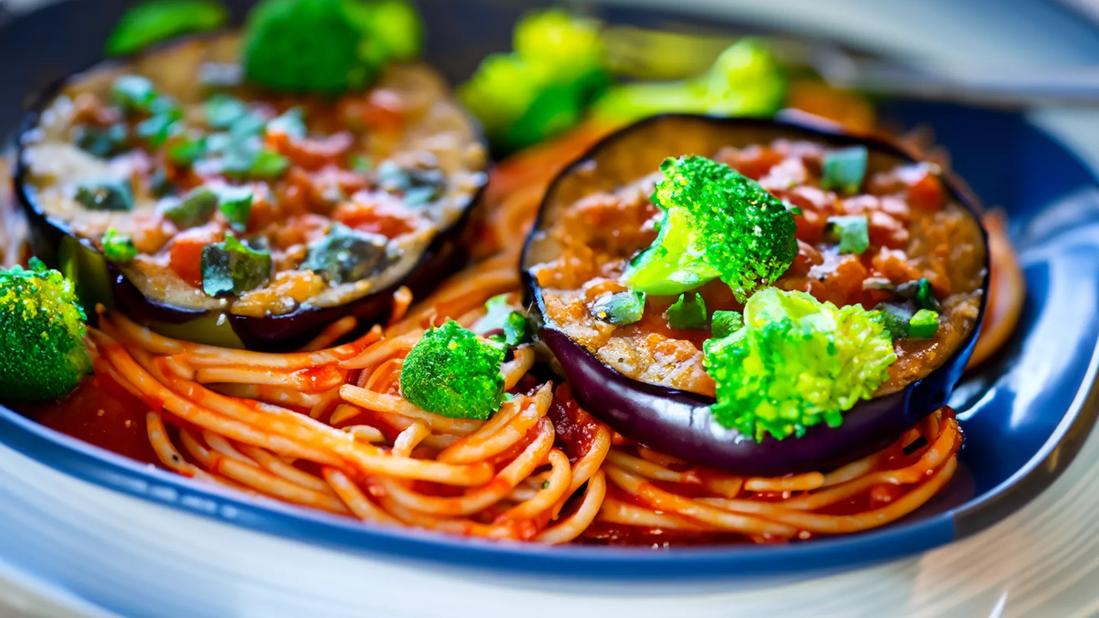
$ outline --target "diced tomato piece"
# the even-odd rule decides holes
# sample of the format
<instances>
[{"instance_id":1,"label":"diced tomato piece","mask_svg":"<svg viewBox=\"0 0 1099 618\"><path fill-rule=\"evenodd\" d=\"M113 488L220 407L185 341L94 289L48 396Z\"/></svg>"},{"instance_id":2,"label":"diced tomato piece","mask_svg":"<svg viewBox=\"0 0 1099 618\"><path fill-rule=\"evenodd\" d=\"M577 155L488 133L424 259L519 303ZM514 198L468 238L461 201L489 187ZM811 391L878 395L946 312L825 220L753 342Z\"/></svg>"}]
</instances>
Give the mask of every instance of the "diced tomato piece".
<instances>
[{"instance_id":1,"label":"diced tomato piece","mask_svg":"<svg viewBox=\"0 0 1099 618\"><path fill-rule=\"evenodd\" d=\"M366 99L358 98L349 98L340 104L340 115L350 128L357 129L365 129L375 132L398 132L404 126L406 113L405 105L398 93L384 89L374 89Z\"/></svg>"},{"instance_id":2,"label":"diced tomato piece","mask_svg":"<svg viewBox=\"0 0 1099 618\"><path fill-rule=\"evenodd\" d=\"M818 188L806 186L799 186L788 192L781 192L781 197L802 211L800 215L795 215L795 222L797 226L796 238L812 244L821 241L828 217L832 212L832 205L830 197Z\"/></svg>"},{"instance_id":3,"label":"diced tomato piece","mask_svg":"<svg viewBox=\"0 0 1099 618\"><path fill-rule=\"evenodd\" d=\"M321 138L304 138L296 139L284 133L267 133L266 141L268 146L289 158L294 165L310 170L317 170L328 165L340 165L345 162L349 151L354 144L354 139L349 132L340 132Z\"/></svg>"},{"instance_id":4,"label":"diced tomato piece","mask_svg":"<svg viewBox=\"0 0 1099 618\"><path fill-rule=\"evenodd\" d=\"M944 198L942 183L936 174L928 172L908 187L908 201L913 207L929 210L937 210L943 206Z\"/></svg>"},{"instance_id":5,"label":"diced tomato piece","mask_svg":"<svg viewBox=\"0 0 1099 618\"><path fill-rule=\"evenodd\" d=\"M769 172L771 168L784 160L786 155L768 147L751 146L741 149L725 149L718 153L716 160L724 163L748 177L758 180Z\"/></svg>"},{"instance_id":6,"label":"diced tomato piece","mask_svg":"<svg viewBox=\"0 0 1099 618\"><path fill-rule=\"evenodd\" d=\"M909 238L909 233L903 224L892 216L880 210L870 211L868 230L871 244L877 246L884 246L892 248L902 248L907 245Z\"/></svg>"},{"instance_id":7,"label":"diced tomato piece","mask_svg":"<svg viewBox=\"0 0 1099 618\"><path fill-rule=\"evenodd\" d=\"M201 262L202 250L208 244L217 241L217 232L211 229L203 228L195 228L180 233L172 240L169 251L170 267L179 277L194 287L199 287L202 283Z\"/></svg>"},{"instance_id":8,"label":"diced tomato piece","mask_svg":"<svg viewBox=\"0 0 1099 618\"><path fill-rule=\"evenodd\" d=\"M922 276L921 272L908 262L907 255L903 251L884 247L871 259L874 270L895 283L917 280Z\"/></svg>"},{"instance_id":9,"label":"diced tomato piece","mask_svg":"<svg viewBox=\"0 0 1099 618\"><path fill-rule=\"evenodd\" d=\"M848 304L861 295L863 282L867 278L868 272L856 255L848 255L837 264L834 272L826 281L828 285L836 291L836 297L841 300L835 304L841 305Z\"/></svg>"},{"instance_id":10,"label":"diced tomato piece","mask_svg":"<svg viewBox=\"0 0 1099 618\"><path fill-rule=\"evenodd\" d=\"M375 196L379 199L358 200L345 202L337 206L331 215L334 219L350 227L363 231L377 233L390 238L394 238L411 231L415 228L415 223L409 220L408 215L401 212L399 205L388 206L385 204L386 198L382 196Z\"/></svg>"}]
</instances>

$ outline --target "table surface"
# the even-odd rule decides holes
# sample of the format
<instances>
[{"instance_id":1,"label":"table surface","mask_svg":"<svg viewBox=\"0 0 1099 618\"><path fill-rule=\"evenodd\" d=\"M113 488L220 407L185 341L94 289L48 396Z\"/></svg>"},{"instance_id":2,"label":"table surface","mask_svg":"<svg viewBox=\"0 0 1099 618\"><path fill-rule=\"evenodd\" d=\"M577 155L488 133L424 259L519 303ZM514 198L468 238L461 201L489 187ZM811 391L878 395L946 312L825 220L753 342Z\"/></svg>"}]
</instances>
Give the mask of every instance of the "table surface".
<instances>
[{"instance_id":1,"label":"table surface","mask_svg":"<svg viewBox=\"0 0 1099 618\"><path fill-rule=\"evenodd\" d=\"M122 496L63 476L0 446L0 535L16 529L28 540L37 534L83 536L81 543L99 550L88 555L28 555L10 550L19 542L0 543L0 615L94 615L100 610L83 600L78 586L59 584L81 569L103 569L88 576L109 579L128 557L158 558L145 578L123 585L113 609L126 613L148 613L125 599L139 590L162 600L157 613L284 615L303 608L319 615L440 615L474 602L480 616L513 615L521 605L524 614L586 616L626 609L632 617L758 615L767 610L818 615L1099 615L1099 488L1099 438L1092 436L1063 476L1028 506L980 534L917 557L821 578L716 591L711 589L677 595L593 590L578 594L478 579L356 557L247 532ZM906 2L786 0L696 0L684 4L687 10L725 11L742 18L827 35L904 55L949 71L962 66L1042 65L1099 63L1099 30L1055 3L988 0ZM1099 111L1048 110L1034 113L1034 121L1049 130L1099 170ZM204 579L185 574L184 565L200 556L218 564ZM42 0L8 0L8 9L26 10ZM202 589L205 602L188 606L189 591ZM634 0L634 4L668 5L661 0Z\"/></svg>"}]
</instances>

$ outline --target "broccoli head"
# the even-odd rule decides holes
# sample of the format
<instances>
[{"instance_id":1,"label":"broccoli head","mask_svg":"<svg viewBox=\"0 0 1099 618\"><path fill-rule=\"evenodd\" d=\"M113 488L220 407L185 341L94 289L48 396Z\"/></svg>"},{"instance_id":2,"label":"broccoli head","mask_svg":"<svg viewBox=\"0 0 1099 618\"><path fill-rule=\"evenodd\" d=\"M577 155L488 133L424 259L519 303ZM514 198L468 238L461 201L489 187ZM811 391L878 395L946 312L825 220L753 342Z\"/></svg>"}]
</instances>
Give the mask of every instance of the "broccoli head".
<instances>
[{"instance_id":1,"label":"broccoli head","mask_svg":"<svg viewBox=\"0 0 1099 618\"><path fill-rule=\"evenodd\" d=\"M385 62L395 58L405 58L418 53L421 36L421 24L413 8L405 2L393 0L365 3L358 0L264 0L251 12L244 34L243 64L247 76L257 84L276 90L291 92L311 92L333 95L368 85L376 76Z\"/></svg>"},{"instance_id":2,"label":"broccoli head","mask_svg":"<svg viewBox=\"0 0 1099 618\"><path fill-rule=\"evenodd\" d=\"M768 434L779 441L791 435L800 436L810 427L823 422L832 427L840 426L844 413L862 399L869 399L888 376L888 369L896 359L892 339L876 312L854 305L839 308L803 292L768 288L753 295L745 305L743 326L725 337L707 340L704 344L704 366L716 384L716 402L710 409L716 422L760 441Z\"/></svg>"},{"instance_id":3,"label":"broccoli head","mask_svg":"<svg viewBox=\"0 0 1099 618\"><path fill-rule=\"evenodd\" d=\"M32 259L29 270L18 266L0 272L0 347L4 352L0 362L0 398L15 401L44 401L60 399L71 391L91 369L91 361L84 342L86 317L76 297L72 283L55 270L49 270L38 259Z\"/></svg>"},{"instance_id":4,"label":"broccoli head","mask_svg":"<svg viewBox=\"0 0 1099 618\"><path fill-rule=\"evenodd\" d=\"M516 26L514 33L514 52L493 54L484 59L471 79L459 89L459 97L482 123L495 145L507 150L520 148L538 142L570 128L580 122L589 106L605 88L610 78L606 66L606 54L600 35L600 24L594 20L577 17L558 9L529 13Z\"/></svg>"},{"instance_id":5,"label":"broccoli head","mask_svg":"<svg viewBox=\"0 0 1099 618\"><path fill-rule=\"evenodd\" d=\"M504 399L504 381L500 367L505 355L504 347L484 339L451 319L442 325L428 330L405 358L400 377L401 394L410 402L426 411L453 418L487 419L499 409Z\"/></svg>"},{"instance_id":6,"label":"broccoli head","mask_svg":"<svg viewBox=\"0 0 1099 618\"><path fill-rule=\"evenodd\" d=\"M754 181L722 164L701 156L667 158L660 167L664 177L656 185L651 200L664 212L658 234L653 244L635 258L624 272L624 281L631 289L657 295L675 295L694 289L717 277L729 286L738 300L744 302L752 292L773 282L788 269L797 253L796 226L792 215L785 205Z\"/></svg>"},{"instance_id":7,"label":"broccoli head","mask_svg":"<svg viewBox=\"0 0 1099 618\"><path fill-rule=\"evenodd\" d=\"M770 116L780 109L786 99L787 79L775 56L761 43L752 39L742 39L725 50L705 73L686 80L666 82L635 82L618 85L608 90L604 96L595 103L594 113L601 118L622 123L657 114L672 112L697 113L730 116Z\"/></svg>"},{"instance_id":8,"label":"broccoli head","mask_svg":"<svg viewBox=\"0 0 1099 618\"><path fill-rule=\"evenodd\" d=\"M424 26L417 10L408 0L373 0L369 2L354 1L350 5L353 15L363 30L369 34L362 50L366 56L383 63L389 60L410 60L420 55L422 47Z\"/></svg>"}]
</instances>

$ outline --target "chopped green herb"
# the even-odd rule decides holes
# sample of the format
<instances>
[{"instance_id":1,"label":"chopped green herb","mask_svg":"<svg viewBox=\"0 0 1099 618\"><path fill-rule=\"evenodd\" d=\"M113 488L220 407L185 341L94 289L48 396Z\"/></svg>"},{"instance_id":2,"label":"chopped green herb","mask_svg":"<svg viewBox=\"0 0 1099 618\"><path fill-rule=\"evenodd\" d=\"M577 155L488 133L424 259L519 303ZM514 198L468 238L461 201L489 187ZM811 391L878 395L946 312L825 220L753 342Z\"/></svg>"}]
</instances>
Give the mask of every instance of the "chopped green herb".
<instances>
[{"instance_id":1,"label":"chopped green herb","mask_svg":"<svg viewBox=\"0 0 1099 618\"><path fill-rule=\"evenodd\" d=\"M169 145L167 151L168 157L174 164L186 167L192 165L199 159L205 155L207 148L207 137L195 132L186 132L178 135Z\"/></svg>"},{"instance_id":2,"label":"chopped green herb","mask_svg":"<svg viewBox=\"0 0 1099 618\"><path fill-rule=\"evenodd\" d=\"M299 268L319 273L326 281L337 285L361 280L382 270L389 262L389 240L381 235L358 231L343 225L335 225L327 236L311 245L307 256Z\"/></svg>"},{"instance_id":3,"label":"chopped green herb","mask_svg":"<svg viewBox=\"0 0 1099 618\"><path fill-rule=\"evenodd\" d=\"M199 67L199 82L205 89L212 90L235 88L243 84L243 70L237 62L206 62Z\"/></svg>"},{"instance_id":4,"label":"chopped green herb","mask_svg":"<svg viewBox=\"0 0 1099 618\"><path fill-rule=\"evenodd\" d=\"M253 148L248 145L242 145L238 147L231 147L222 160L222 172L229 177L240 179L251 178L269 180L277 178L283 174L289 167L289 160L281 154L262 147Z\"/></svg>"},{"instance_id":5,"label":"chopped green herb","mask_svg":"<svg viewBox=\"0 0 1099 618\"><path fill-rule=\"evenodd\" d=\"M250 138L256 138L251 143L259 144L259 139L264 132L267 121L261 115L254 113L247 113L239 118L230 125L229 130L230 139L235 143L239 143Z\"/></svg>"},{"instance_id":6,"label":"chopped green herb","mask_svg":"<svg viewBox=\"0 0 1099 618\"><path fill-rule=\"evenodd\" d=\"M137 136L147 141L153 148L157 148L164 144L167 140L181 130L179 113L169 112L155 114L139 123L136 127Z\"/></svg>"},{"instance_id":7,"label":"chopped green herb","mask_svg":"<svg viewBox=\"0 0 1099 618\"><path fill-rule=\"evenodd\" d=\"M530 323L525 315L518 311L513 311L507 315L504 324L503 343L509 347L513 347L520 344L530 342L532 338Z\"/></svg>"},{"instance_id":8,"label":"chopped green herb","mask_svg":"<svg viewBox=\"0 0 1099 618\"><path fill-rule=\"evenodd\" d=\"M104 257L111 262L123 264L130 262L136 257L138 252L130 235L119 233L116 228L110 227L101 239L101 243Z\"/></svg>"},{"instance_id":9,"label":"chopped green herb","mask_svg":"<svg viewBox=\"0 0 1099 618\"><path fill-rule=\"evenodd\" d=\"M941 304L935 295L928 279L924 278L920 278L919 280L906 282L896 287L897 294L905 298L911 299L919 309L928 309L934 311L941 311Z\"/></svg>"},{"instance_id":10,"label":"chopped green herb","mask_svg":"<svg viewBox=\"0 0 1099 618\"><path fill-rule=\"evenodd\" d=\"M824 189L838 190L846 194L855 194L862 185L867 168L868 152L865 146L854 146L847 148L830 151L825 154L822 164L822 175L821 184Z\"/></svg>"},{"instance_id":11,"label":"chopped green herb","mask_svg":"<svg viewBox=\"0 0 1099 618\"><path fill-rule=\"evenodd\" d=\"M153 171L149 179L149 190L153 196L159 198L167 196L176 192L177 188L169 179L163 167L156 167Z\"/></svg>"},{"instance_id":12,"label":"chopped green herb","mask_svg":"<svg viewBox=\"0 0 1099 618\"><path fill-rule=\"evenodd\" d=\"M123 152L128 135L128 131L125 124L118 123L103 127L88 125L80 125L75 128L74 140L77 146L88 153L101 158L107 158Z\"/></svg>"},{"instance_id":13,"label":"chopped green herb","mask_svg":"<svg viewBox=\"0 0 1099 618\"><path fill-rule=\"evenodd\" d=\"M133 209L134 201L132 190L128 182L117 180L96 180L84 182L77 186L74 197L76 201L88 209L106 211L128 211Z\"/></svg>"},{"instance_id":14,"label":"chopped green herb","mask_svg":"<svg viewBox=\"0 0 1099 618\"><path fill-rule=\"evenodd\" d=\"M910 325L909 323L914 313L911 307L906 304L882 303L875 308L879 320L888 331L894 340L901 339L909 337Z\"/></svg>"},{"instance_id":15,"label":"chopped green herb","mask_svg":"<svg viewBox=\"0 0 1099 618\"><path fill-rule=\"evenodd\" d=\"M382 190L392 193L403 195L405 202L411 206L421 206L432 202L439 198L445 189L446 179L444 175L440 170L435 168L419 169L409 169L403 168L391 161L386 161L378 166L377 175L379 186Z\"/></svg>"},{"instance_id":16,"label":"chopped green herb","mask_svg":"<svg viewBox=\"0 0 1099 618\"><path fill-rule=\"evenodd\" d=\"M199 186L189 192L181 198L168 198L162 203L161 210L162 214L180 228L185 229L204 224L209 220L218 203L218 196L211 188L204 186Z\"/></svg>"},{"instance_id":17,"label":"chopped green herb","mask_svg":"<svg viewBox=\"0 0 1099 618\"><path fill-rule=\"evenodd\" d=\"M524 313L513 308L508 302L508 294L501 294L491 298L485 303L486 313L473 327L474 331L481 334L489 334L490 338L510 347L529 342L531 338L531 328Z\"/></svg>"},{"instance_id":18,"label":"chopped green herb","mask_svg":"<svg viewBox=\"0 0 1099 618\"><path fill-rule=\"evenodd\" d=\"M853 215L849 216L836 216L827 218L826 233L832 241L838 243L838 250L840 254L851 254L858 255L864 253L869 247L868 221L864 215Z\"/></svg>"},{"instance_id":19,"label":"chopped green herb","mask_svg":"<svg viewBox=\"0 0 1099 618\"><path fill-rule=\"evenodd\" d=\"M645 293L626 291L603 296L596 301L591 308L592 315L601 320L614 325L626 325L638 322L643 316L645 304Z\"/></svg>"},{"instance_id":20,"label":"chopped green herb","mask_svg":"<svg viewBox=\"0 0 1099 618\"><path fill-rule=\"evenodd\" d=\"M218 209L234 229L238 231L244 231L249 220L254 196L250 187L224 187L218 191L217 196Z\"/></svg>"},{"instance_id":21,"label":"chopped green herb","mask_svg":"<svg viewBox=\"0 0 1099 618\"><path fill-rule=\"evenodd\" d=\"M144 77L135 75L127 75L119 77L112 85L112 100L126 112L131 113L138 112L145 113L150 111L158 96L156 89L150 80Z\"/></svg>"},{"instance_id":22,"label":"chopped green herb","mask_svg":"<svg viewBox=\"0 0 1099 618\"><path fill-rule=\"evenodd\" d=\"M207 295L214 296L229 294L238 295L262 285L269 277L272 261L270 252L254 249L240 242L237 238L230 234L223 242L210 244L203 248L201 259L201 270L203 278L203 290Z\"/></svg>"},{"instance_id":23,"label":"chopped green herb","mask_svg":"<svg viewBox=\"0 0 1099 618\"><path fill-rule=\"evenodd\" d=\"M224 94L216 94L205 102L203 107L206 123L210 127L214 129L227 130L250 113L246 104L238 99Z\"/></svg>"},{"instance_id":24,"label":"chopped green herb","mask_svg":"<svg viewBox=\"0 0 1099 618\"><path fill-rule=\"evenodd\" d=\"M276 152L266 149L261 149L253 159L249 169L249 176L256 178L268 180L278 178L289 168L290 162L286 157Z\"/></svg>"},{"instance_id":25,"label":"chopped green herb","mask_svg":"<svg viewBox=\"0 0 1099 618\"><path fill-rule=\"evenodd\" d=\"M920 309L913 315L909 321L909 336L915 338L926 339L934 337L938 330L940 323L939 318L939 314L935 311L927 309Z\"/></svg>"},{"instance_id":26,"label":"chopped green herb","mask_svg":"<svg viewBox=\"0 0 1099 618\"><path fill-rule=\"evenodd\" d=\"M680 294L677 300L666 311L666 316L669 326L676 329L704 329L708 323L708 314L705 302L700 293L696 292L692 295Z\"/></svg>"},{"instance_id":27,"label":"chopped green herb","mask_svg":"<svg viewBox=\"0 0 1099 618\"><path fill-rule=\"evenodd\" d=\"M744 323L742 314L736 311L718 310L713 312L711 319L711 336L716 339L725 337L729 335L743 327Z\"/></svg>"},{"instance_id":28,"label":"chopped green herb","mask_svg":"<svg viewBox=\"0 0 1099 618\"><path fill-rule=\"evenodd\" d=\"M350 169L356 173L363 175L369 172L372 168L372 163L370 158L358 152L350 154L348 164Z\"/></svg>"},{"instance_id":29,"label":"chopped green herb","mask_svg":"<svg viewBox=\"0 0 1099 618\"><path fill-rule=\"evenodd\" d=\"M106 43L106 53L110 56L128 55L141 50L153 44L182 34L214 30L224 25L228 18L226 9L216 0L150 0L129 8L118 22Z\"/></svg>"},{"instance_id":30,"label":"chopped green herb","mask_svg":"<svg viewBox=\"0 0 1099 618\"><path fill-rule=\"evenodd\" d=\"M305 137L307 133L307 129L304 120L304 110L300 107L295 107L288 110L279 116L270 121L267 125L267 131L273 133L282 133L296 139L300 139Z\"/></svg>"}]
</instances>

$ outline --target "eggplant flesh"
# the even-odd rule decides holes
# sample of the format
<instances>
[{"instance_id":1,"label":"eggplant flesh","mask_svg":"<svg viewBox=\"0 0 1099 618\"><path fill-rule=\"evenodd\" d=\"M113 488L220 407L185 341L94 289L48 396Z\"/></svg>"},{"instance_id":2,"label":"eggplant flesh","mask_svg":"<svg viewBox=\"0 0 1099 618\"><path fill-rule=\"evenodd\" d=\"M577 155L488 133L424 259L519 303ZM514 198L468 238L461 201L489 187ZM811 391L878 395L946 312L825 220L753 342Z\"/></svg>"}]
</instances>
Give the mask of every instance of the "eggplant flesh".
<instances>
[{"instance_id":1,"label":"eggplant flesh","mask_svg":"<svg viewBox=\"0 0 1099 618\"><path fill-rule=\"evenodd\" d=\"M563 209L590 194L612 191L653 173L665 157L687 154L712 155L722 148L769 144L777 140L811 141L832 148L865 145L873 161L905 165L919 162L917 156L889 140L849 135L831 127L785 120L743 119L674 114L648 118L608 136L565 169L549 187L524 249L521 264L523 283L536 319L540 321L539 338L553 356L581 406L625 437L683 460L746 475L773 476L836 468L883 449L926 416L944 406L965 368L983 319L988 287L987 235L980 225L980 205L961 180L945 172L940 174L946 200L958 205L977 227L980 244L979 289L972 291L977 315L939 362L870 400L862 400L844 414L843 424L835 429L822 424L808 428L804 436L777 440L768 435L759 441L716 423L708 410L715 401L707 395L635 379L613 367L547 317L546 296L535 275L538 266L554 258L562 248L545 232L556 223Z\"/></svg>"},{"instance_id":2,"label":"eggplant flesh","mask_svg":"<svg viewBox=\"0 0 1099 618\"><path fill-rule=\"evenodd\" d=\"M237 60L239 40L233 33L184 39L120 63L103 63L67 78L43 95L26 117L19 136L15 180L16 195L27 215L30 246L37 256L72 276L87 309L101 302L166 335L208 344L276 351L296 349L343 316L355 316L363 324L386 320L395 290L407 285L418 296L465 263L464 235L469 215L487 180L487 148L475 122L447 93L445 84L431 68L415 62L388 66L374 87L392 99L394 92L410 110L394 135L366 135L355 149L374 161L427 162L440 172L443 184L429 204L416 204L416 210L428 223L391 239L389 261L364 279L345 283L335 281L313 296L266 311L235 311L238 298L210 298L164 268L165 276L153 277L134 264L119 265L105 260L96 243L103 230L79 221L85 214L116 219L128 213L86 212L74 205L56 207L68 186L95 170L109 170L129 153L114 153L109 161L79 150L69 136L76 134L71 120L64 118L81 94L92 93L103 98L117 76L134 74L148 77L159 90L191 109L200 110L206 89L199 81L204 66L231 66ZM245 86L229 89L229 94L264 105L268 95ZM134 213L155 211L155 197L136 194ZM300 103L280 95L269 100L281 107ZM333 131L333 117L316 118L325 132ZM346 95L371 101L369 92ZM91 171L80 169L82 162L90 162ZM302 106L313 102L301 97Z\"/></svg>"}]
</instances>

